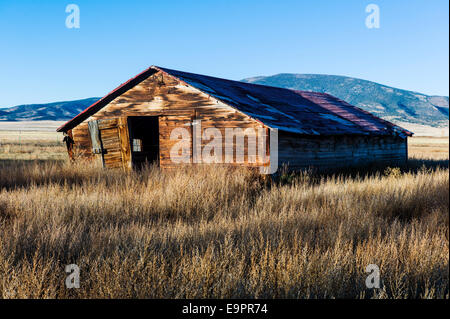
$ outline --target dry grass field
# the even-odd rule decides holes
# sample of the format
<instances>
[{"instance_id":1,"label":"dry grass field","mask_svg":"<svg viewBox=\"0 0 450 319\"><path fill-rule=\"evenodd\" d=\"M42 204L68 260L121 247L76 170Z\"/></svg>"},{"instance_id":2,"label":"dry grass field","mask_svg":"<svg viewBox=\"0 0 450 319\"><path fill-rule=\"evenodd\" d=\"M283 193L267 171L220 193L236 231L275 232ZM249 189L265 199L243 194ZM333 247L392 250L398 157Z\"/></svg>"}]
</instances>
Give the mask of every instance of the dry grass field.
<instances>
[{"instance_id":1,"label":"dry grass field","mask_svg":"<svg viewBox=\"0 0 450 319\"><path fill-rule=\"evenodd\" d=\"M270 181L262 179L245 170L215 169L190 169L162 173L152 166L138 172L100 170L85 163L74 165L67 162L64 147L52 132L46 137L17 140L14 134L0 131L0 298L349 298L449 298L449 193L448 138L411 138L409 152L411 159L407 167L365 172L344 172L334 175L319 175L307 172ZM65 285L65 265L76 263L81 268L81 288L68 290ZM379 265L383 287L379 289L367 289L365 267L370 264Z\"/></svg>"}]
</instances>

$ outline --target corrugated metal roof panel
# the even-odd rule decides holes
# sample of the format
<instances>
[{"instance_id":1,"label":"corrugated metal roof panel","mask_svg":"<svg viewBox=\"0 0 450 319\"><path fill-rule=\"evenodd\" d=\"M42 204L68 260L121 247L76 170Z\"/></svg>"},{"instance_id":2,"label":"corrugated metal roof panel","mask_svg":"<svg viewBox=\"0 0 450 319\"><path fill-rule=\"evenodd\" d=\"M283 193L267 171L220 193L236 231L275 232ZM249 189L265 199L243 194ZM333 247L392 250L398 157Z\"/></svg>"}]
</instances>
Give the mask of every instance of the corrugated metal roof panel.
<instances>
[{"instance_id":1,"label":"corrugated metal roof panel","mask_svg":"<svg viewBox=\"0 0 450 319\"><path fill-rule=\"evenodd\" d=\"M299 91L228 80L207 76L163 68L159 69L220 100L259 120L268 126L282 130L304 134L319 135L334 135L338 134L347 135L357 134L368 135L372 134L379 135L397 135L406 136L412 134L408 131L403 129L328 94L313 92Z\"/></svg>"}]
</instances>

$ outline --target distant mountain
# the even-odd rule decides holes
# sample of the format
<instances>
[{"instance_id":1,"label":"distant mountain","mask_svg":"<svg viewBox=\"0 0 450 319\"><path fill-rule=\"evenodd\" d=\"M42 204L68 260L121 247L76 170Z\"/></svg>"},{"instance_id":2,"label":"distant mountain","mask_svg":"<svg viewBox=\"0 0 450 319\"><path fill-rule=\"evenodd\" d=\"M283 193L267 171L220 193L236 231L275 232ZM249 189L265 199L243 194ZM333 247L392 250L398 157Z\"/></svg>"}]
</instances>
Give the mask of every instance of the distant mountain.
<instances>
[{"instance_id":1,"label":"distant mountain","mask_svg":"<svg viewBox=\"0 0 450 319\"><path fill-rule=\"evenodd\" d=\"M280 74L271 76L262 76L244 79L244 82L274 86L293 89L328 93L335 96L385 119L398 123L410 123L437 127L448 126L449 114L449 97L443 96L430 96L415 92L390 87L366 80L342 76L310 74ZM41 104L22 105L8 108L0 109L0 121L56 120L61 121L69 120L100 98L89 98L81 100Z\"/></svg>"},{"instance_id":2,"label":"distant mountain","mask_svg":"<svg viewBox=\"0 0 450 319\"><path fill-rule=\"evenodd\" d=\"M89 98L80 100L50 103L46 104L35 104L14 106L14 107L0 109L0 121L32 121L45 120L64 121L70 119L98 100L100 98Z\"/></svg>"},{"instance_id":3,"label":"distant mountain","mask_svg":"<svg viewBox=\"0 0 450 319\"><path fill-rule=\"evenodd\" d=\"M449 97L443 96L431 96L419 93L395 88L369 81L350 77L331 75L309 74L277 74L279 75L254 77L241 80L245 82L273 86L292 89L328 93L372 113L377 116L393 122L405 122L436 127L448 125L449 115Z\"/></svg>"}]
</instances>

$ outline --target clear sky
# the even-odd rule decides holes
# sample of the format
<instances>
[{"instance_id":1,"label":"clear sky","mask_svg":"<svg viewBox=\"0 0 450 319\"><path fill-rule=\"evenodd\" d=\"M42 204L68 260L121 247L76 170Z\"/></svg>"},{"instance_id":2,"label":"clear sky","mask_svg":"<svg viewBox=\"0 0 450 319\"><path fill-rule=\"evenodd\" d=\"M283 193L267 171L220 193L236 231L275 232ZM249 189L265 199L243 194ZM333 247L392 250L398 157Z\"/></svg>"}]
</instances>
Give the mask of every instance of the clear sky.
<instances>
[{"instance_id":1,"label":"clear sky","mask_svg":"<svg viewBox=\"0 0 450 319\"><path fill-rule=\"evenodd\" d=\"M208 1L192 0L152 1L76 0L62 1L0 0L0 107L24 104L70 100L104 95L126 80L152 65L238 80L248 77L281 73L312 73L345 75L369 80L400 88L430 94L449 95L449 8L447 0L350 0L278 1L272 0ZM380 9L380 29L366 28L366 6L371 3L377 4ZM72 3L80 7L80 29L66 28L66 6Z\"/></svg>"}]
</instances>

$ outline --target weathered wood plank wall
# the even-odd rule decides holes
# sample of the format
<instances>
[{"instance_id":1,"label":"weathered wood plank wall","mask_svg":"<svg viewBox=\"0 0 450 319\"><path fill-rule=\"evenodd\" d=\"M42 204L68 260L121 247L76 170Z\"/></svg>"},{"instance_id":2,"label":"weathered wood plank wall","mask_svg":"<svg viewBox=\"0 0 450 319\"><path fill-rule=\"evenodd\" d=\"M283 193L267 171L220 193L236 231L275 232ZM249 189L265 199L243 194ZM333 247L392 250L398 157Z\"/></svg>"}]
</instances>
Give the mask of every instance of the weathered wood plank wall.
<instances>
[{"instance_id":1,"label":"weathered wood plank wall","mask_svg":"<svg viewBox=\"0 0 450 319\"><path fill-rule=\"evenodd\" d=\"M319 137L301 137L281 132L279 135L279 165L285 164L294 169L302 169L310 167L317 167L325 169L339 168L351 166L363 166L375 163L382 165L404 165L407 159L407 148L406 139L396 138L389 136L385 137L379 136L341 136Z\"/></svg>"},{"instance_id":2,"label":"weathered wood plank wall","mask_svg":"<svg viewBox=\"0 0 450 319\"><path fill-rule=\"evenodd\" d=\"M115 99L98 112L73 129L75 147L87 157L92 157L91 144L87 123L92 120L120 118L130 116L160 116L159 126L160 134L160 167L167 168L175 166L170 157L170 150L174 143L179 142L170 140L170 132L177 127L184 127L189 129L192 137L192 127L188 126L194 121L200 121L203 133L205 129L213 127L219 129L223 137L223 147L227 147L225 140L225 129L230 128L252 128L255 132L254 137L257 138L258 128L264 128L264 125L227 105L210 97L206 94L190 87L178 80L161 72L158 72ZM258 166L262 163L248 163L247 155L244 163L238 163L230 165L241 165ZM109 133L105 133L109 143L117 143L116 148L120 148L118 139L113 141ZM208 140L202 140L201 149L209 142ZM244 153L247 154L247 144Z\"/></svg>"},{"instance_id":3,"label":"weathered wood plank wall","mask_svg":"<svg viewBox=\"0 0 450 319\"><path fill-rule=\"evenodd\" d=\"M91 138L89 133L88 124L87 122L83 122L77 126L72 129L73 138L74 142L74 155L75 159L78 157L91 158L93 157L92 148Z\"/></svg>"}]
</instances>

